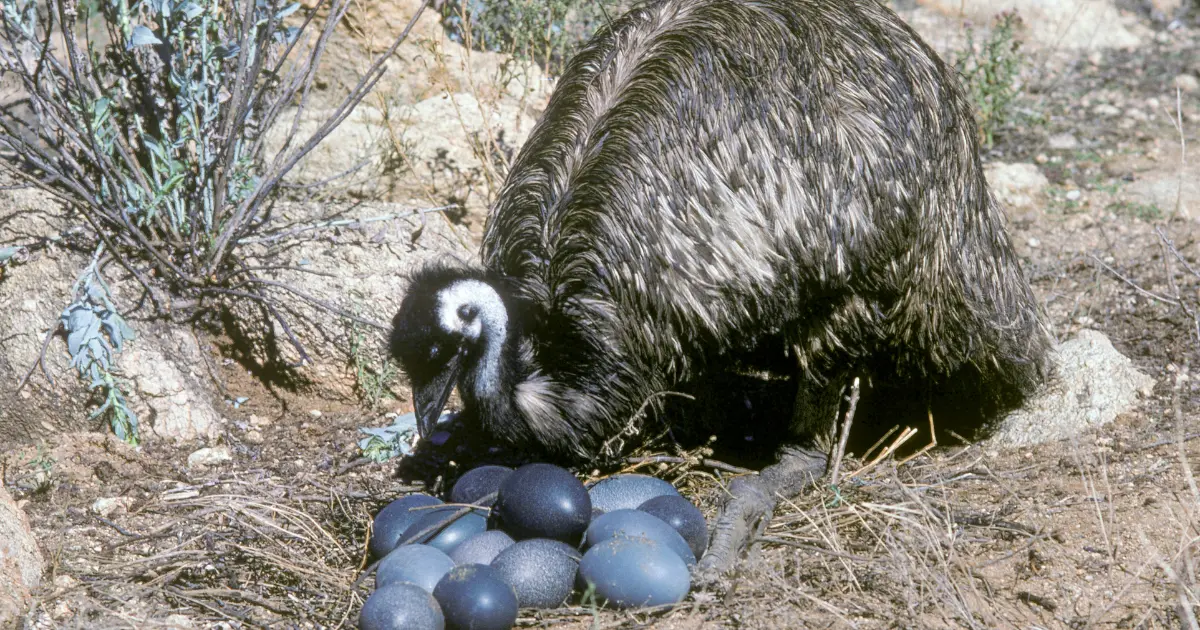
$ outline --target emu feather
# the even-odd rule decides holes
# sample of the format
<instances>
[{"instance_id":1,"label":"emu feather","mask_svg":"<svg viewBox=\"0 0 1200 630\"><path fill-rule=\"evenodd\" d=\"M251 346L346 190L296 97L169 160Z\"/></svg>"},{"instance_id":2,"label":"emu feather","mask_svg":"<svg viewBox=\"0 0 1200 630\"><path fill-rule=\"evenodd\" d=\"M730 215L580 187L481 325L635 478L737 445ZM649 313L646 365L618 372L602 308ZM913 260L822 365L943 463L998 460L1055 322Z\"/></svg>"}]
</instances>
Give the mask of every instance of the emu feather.
<instances>
[{"instance_id":1,"label":"emu feather","mask_svg":"<svg viewBox=\"0 0 1200 630\"><path fill-rule=\"evenodd\" d=\"M790 354L798 390L795 438L822 432L837 412L840 388L852 370L883 365L895 378L946 384L968 374L994 408L1019 402L1043 381L1049 337L982 173L973 114L955 74L889 8L873 0L660 0L643 4L602 30L569 62L542 118L516 158L491 210L478 267L435 265L416 275L395 319L391 350L412 379L418 412L435 418L445 400L447 374L457 383L467 410L496 441L534 443L560 453L589 458L654 395L740 363L749 347Z\"/></svg>"}]
</instances>

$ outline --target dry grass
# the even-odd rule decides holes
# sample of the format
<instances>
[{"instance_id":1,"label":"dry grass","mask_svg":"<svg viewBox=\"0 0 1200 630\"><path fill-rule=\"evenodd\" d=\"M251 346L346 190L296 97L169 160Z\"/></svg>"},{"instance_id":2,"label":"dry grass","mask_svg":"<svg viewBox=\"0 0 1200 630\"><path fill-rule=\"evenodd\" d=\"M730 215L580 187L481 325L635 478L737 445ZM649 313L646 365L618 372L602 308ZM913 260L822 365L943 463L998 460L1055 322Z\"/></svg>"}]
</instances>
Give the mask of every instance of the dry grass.
<instances>
[{"instance_id":1,"label":"dry grass","mask_svg":"<svg viewBox=\"0 0 1200 630\"><path fill-rule=\"evenodd\" d=\"M363 560L361 536L368 512L361 499L353 499L320 484L282 482L263 470L226 475L199 485L179 485L133 509L123 526L101 516L99 520L110 527L96 531L91 552L57 554L54 573L71 576L64 587L37 602L32 617L52 620L65 607L73 612L68 626L84 627L153 625L168 614L182 612L198 626L222 623L262 627L287 622L312 627L354 626L364 594L351 588Z\"/></svg>"}]
</instances>

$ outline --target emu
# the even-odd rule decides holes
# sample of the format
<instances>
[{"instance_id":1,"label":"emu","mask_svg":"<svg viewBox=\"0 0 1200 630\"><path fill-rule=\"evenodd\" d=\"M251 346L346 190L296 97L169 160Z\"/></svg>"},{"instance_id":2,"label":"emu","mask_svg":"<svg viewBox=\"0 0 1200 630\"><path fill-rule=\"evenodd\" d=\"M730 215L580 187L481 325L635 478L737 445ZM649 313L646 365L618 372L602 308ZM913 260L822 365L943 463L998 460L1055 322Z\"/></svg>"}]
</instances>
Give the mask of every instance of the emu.
<instances>
[{"instance_id":1,"label":"emu","mask_svg":"<svg viewBox=\"0 0 1200 630\"><path fill-rule=\"evenodd\" d=\"M969 385L989 414L1018 403L1045 379L1049 333L1004 229L1004 218L983 177L974 115L955 74L908 26L878 0L655 0L639 6L601 30L568 64L540 121L516 157L490 212L479 265L434 264L416 273L394 319L390 350L411 379L420 432L427 435L456 386L468 417L496 442L536 444L559 455L588 459L654 395L754 361L750 354L786 356L796 391L789 443L775 464L734 484L700 568L711 573L729 567L750 532L773 512L776 494L793 494L825 469L827 456L819 449L839 409L846 379L865 369L936 391Z\"/></svg>"}]
</instances>

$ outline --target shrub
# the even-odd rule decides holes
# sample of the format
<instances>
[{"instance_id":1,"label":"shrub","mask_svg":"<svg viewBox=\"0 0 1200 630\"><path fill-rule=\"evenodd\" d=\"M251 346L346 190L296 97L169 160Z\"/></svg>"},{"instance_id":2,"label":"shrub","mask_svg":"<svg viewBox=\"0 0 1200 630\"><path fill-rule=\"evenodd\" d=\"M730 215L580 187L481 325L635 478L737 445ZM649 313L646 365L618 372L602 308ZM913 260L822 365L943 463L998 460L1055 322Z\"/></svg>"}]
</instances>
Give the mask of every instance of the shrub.
<instances>
[{"instance_id":1,"label":"shrub","mask_svg":"<svg viewBox=\"0 0 1200 630\"><path fill-rule=\"evenodd\" d=\"M311 11L283 0L90 0L0 0L0 75L16 82L28 98L30 117L0 116L0 148L16 157L0 165L75 207L90 228L91 249L111 257L138 283L158 313L194 313L214 309L227 300L246 300L259 305L265 317L278 323L303 359L308 357L275 303L281 292L334 309L286 285L263 278L247 262L244 245L275 239L272 211L281 179L347 116L381 78L385 60L393 54L420 14L375 61L325 122L311 136L295 138L323 54L336 27L347 11L349 0L320 0ZM112 357L127 329L122 323L79 345L70 340L116 314L94 263L84 275L87 287L61 320L76 366L95 382L111 384ZM285 145L268 156L265 131L286 122L285 112L293 118ZM125 408L118 389L108 388L106 413ZM136 416L124 419L128 439L136 438Z\"/></svg>"},{"instance_id":2,"label":"shrub","mask_svg":"<svg viewBox=\"0 0 1200 630\"><path fill-rule=\"evenodd\" d=\"M975 109L980 137L986 147L990 148L994 143L995 133L1011 119L1013 103L1020 92L1019 74L1026 57L1021 51L1023 22L1015 10L1003 12L996 16L991 32L983 42L977 42L975 30L968 25L966 29L966 43L963 51L955 56L954 66L962 76Z\"/></svg>"},{"instance_id":3,"label":"shrub","mask_svg":"<svg viewBox=\"0 0 1200 630\"><path fill-rule=\"evenodd\" d=\"M477 49L508 53L518 60L532 60L548 70L557 68L611 16L617 15L622 9L624 3L613 0L447 0L442 6L443 23L455 41L468 43Z\"/></svg>"}]
</instances>

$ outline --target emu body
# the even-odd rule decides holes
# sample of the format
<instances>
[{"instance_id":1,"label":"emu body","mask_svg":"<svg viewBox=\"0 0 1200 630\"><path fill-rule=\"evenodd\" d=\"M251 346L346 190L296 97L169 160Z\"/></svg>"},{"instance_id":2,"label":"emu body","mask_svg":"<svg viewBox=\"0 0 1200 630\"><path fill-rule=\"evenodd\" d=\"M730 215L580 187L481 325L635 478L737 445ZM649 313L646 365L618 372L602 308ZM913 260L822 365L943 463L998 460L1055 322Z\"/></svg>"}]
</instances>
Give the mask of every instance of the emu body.
<instances>
[{"instance_id":1,"label":"emu body","mask_svg":"<svg viewBox=\"0 0 1200 630\"><path fill-rule=\"evenodd\" d=\"M894 13L875 0L661 0L640 6L598 33L568 64L543 116L520 151L491 210L479 267L434 266L416 274L394 322L391 350L411 378L421 428L427 432L456 384L469 414L500 442L535 442L553 451L588 458L650 398L735 362L748 347L789 354L800 391L795 433L821 432L835 415L845 372L863 362L883 363L900 378L947 382L969 370L992 399L1013 403L1040 384L1048 341L1036 303L1017 263L978 159L977 128L956 75Z\"/></svg>"}]
</instances>

